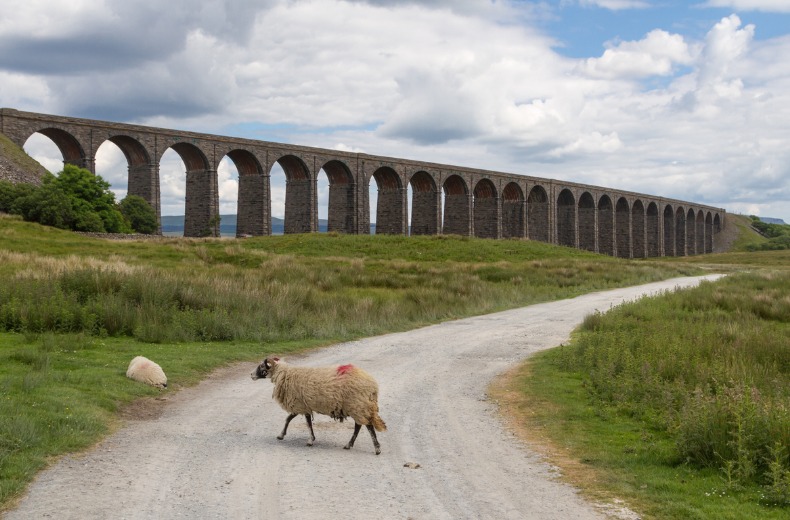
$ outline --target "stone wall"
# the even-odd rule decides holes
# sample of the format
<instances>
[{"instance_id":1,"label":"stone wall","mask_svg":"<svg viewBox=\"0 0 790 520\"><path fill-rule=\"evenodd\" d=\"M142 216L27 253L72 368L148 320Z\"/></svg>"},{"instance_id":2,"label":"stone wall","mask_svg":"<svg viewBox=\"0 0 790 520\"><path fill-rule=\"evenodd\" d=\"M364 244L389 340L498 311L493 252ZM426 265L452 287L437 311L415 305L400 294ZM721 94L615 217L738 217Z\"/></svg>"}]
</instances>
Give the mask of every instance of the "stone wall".
<instances>
[{"instance_id":1,"label":"stone wall","mask_svg":"<svg viewBox=\"0 0 790 520\"><path fill-rule=\"evenodd\" d=\"M494 197L476 197L474 199L474 235L479 238L499 238L497 214L499 199Z\"/></svg>"},{"instance_id":2,"label":"stone wall","mask_svg":"<svg viewBox=\"0 0 790 520\"><path fill-rule=\"evenodd\" d=\"M285 233L305 233L317 230L316 223L313 216L313 210L311 202L313 189L311 179L287 179L285 206Z\"/></svg>"},{"instance_id":3,"label":"stone wall","mask_svg":"<svg viewBox=\"0 0 790 520\"><path fill-rule=\"evenodd\" d=\"M327 231L331 231L343 233L354 233L354 185L345 183L339 183L335 182L330 184L329 189L328 214Z\"/></svg>"},{"instance_id":4,"label":"stone wall","mask_svg":"<svg viewBox=\"0 0 790 520\"><path fill-rule=\"evenodd\" d=\"M393 189L380 189L378 193L376 229L376 234L403 234L406 232L403 211L404 197L403 190L399 188Z\"/></svg>"},{"instance_id":5,"label":"stone wall","mask_svg":"<svg viewBox=\"0 0 790 520\"><path fill-rule=\"evenodd\" d=\"M442 234L453 234L467 236L470 234L470 225L469 198L467 193L453 195L445 195L443 227Z\"/></svg>"},{"instance_id":6,"label":"stone wall","mask_svg":"<svg viewBox=\"0 0 790 520\"><path fill-rule=\"evenodd\" d=\"M412 205L411 226L410 233L413 235L433 235L438 233L438 225L437 217L438 213L437 202L437 192L432 191L414 191L412 197Z\"/></svg>"}]
</instances>

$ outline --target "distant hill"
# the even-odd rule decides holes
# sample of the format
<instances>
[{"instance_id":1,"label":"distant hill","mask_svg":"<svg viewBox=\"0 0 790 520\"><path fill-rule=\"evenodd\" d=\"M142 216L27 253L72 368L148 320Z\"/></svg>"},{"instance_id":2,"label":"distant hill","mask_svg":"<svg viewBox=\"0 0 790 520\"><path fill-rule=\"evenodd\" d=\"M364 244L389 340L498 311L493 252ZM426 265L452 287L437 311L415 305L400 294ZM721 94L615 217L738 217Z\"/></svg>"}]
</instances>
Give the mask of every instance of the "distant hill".
<instances>
[{"instance_id":1,"label":"distant hill","mask_svg":"<svg viewBox=\"0 0 790 520\"><path fill-rule=\"evenodd\" d=\"M162 226L162 234L171 236L183 236L184 228L184 215L161 216ZM237 219L237 215L232 214L220 215L220 232L221 236L230 236L235 237L236 233ZM272 217L272 235L282 235L284 232L284 220L276 217ZM326 232L328 227L326 219L319 219L319 232ZM371 223L371 234L375 234L375 223Z\"/></svg>"},{"instance_id":2,"label":"distant hill","mask_svg":"<svg viewBox=\"0 0 790 520\"><path fill-rule=\"evenodd\" d=\"M162 233L166 235L179 236L183 236L185 215L170 215L161 217ZM237 217L234 213L233 215L220 215L220 234L223 236L235 236L236 232ZM279 226L279 231L282 235L283 220L274 218L273 221L273 226Z\"/></svg>"},{"instance_id":3,"label":"distant hill","mask_svg":"<svg viewBox=\"0 0 790 520\"><path fill-rule=\"evenodd\" d=\"M757 217L763 222L769 224L773 224L786 225L786 224L783 219L778 218L762 217Z\"/></svg>"},{"instance_id":4,"label":"distant hill","mask_svg":"<svg viewBox=\"0 0 790 520\"><path fill-rule=\"evenodd\" d=\"M162 233L166 235L177 236L183 236L184 228L184 215L161 216L162 228ZM220 215L220 232L221 236L236 236L237 215L233 214ZM284 233L284 220L276 217L272 217L272 234L278 235ZM327 227L327 221L323 219L319 219L319 231L326 231Z\"/></svg>"}]
</instances>

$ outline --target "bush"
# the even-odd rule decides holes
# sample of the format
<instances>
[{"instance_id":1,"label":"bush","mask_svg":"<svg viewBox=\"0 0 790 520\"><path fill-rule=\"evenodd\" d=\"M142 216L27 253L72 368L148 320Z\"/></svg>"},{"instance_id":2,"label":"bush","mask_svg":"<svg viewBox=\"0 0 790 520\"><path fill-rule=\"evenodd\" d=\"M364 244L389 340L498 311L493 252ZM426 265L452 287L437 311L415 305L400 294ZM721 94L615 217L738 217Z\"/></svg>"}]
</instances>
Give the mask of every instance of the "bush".
<instances>
[{"instance_id":1,"label":"bush","mask_svg":"<svg viewBox=\"0 0 790 520\"><path fill-rule=\"evenodd\" d=\"M758 217L751 216L752 226L769 240L758 244L750 244L745 248L750 251L786 250L790 248L790 225L780 224L773 224L760 221Z\"/></svg>"},{"instance_id":2,"label":"bush","mask_svg":"<svg viewBox=\"0 0 790 520\"><path fill-rule=\"evenodd\" d=\"M0 204L9 207L10 212L19 214L26 220L63 229L92 232L129 233L133 230L115 202L114 194L109 190L110 185L99 176L93 175L90 171L68 164L58 176L48 174L44 176L42 185L38 187L28 185L0 186Z\"/></svg>"},{"instance_id":3,"label":"bush","mask_svg":"<svg viewBox=\"0 0 790 520\"><path fill-rule=\"evenodd\" d=\"M96 175L85 169L68 164L67 163L63 170L53 182L68 196L73 200L83 201L85 203L74 203L78 222L91 229L73 229L83 231L102 231L95 228L96 219L88 214L93 213L97 214L103 225L103 231L113 233L131 233L131 228L129 224L124 218L116 204L114 195L110 190L110 184L100 176Z\"/></svg>"},{"instance_id":4,"label":"bush","mask_svg":"<svg viewBox=\"0 0 790 520\"><path fill-rule=\"evenodd\" d=\"M156 213L149 203L140 196L132 195L129 195L120 202L120 211L130 224L133 230L139 233L146 234L151 234L156 233L158 229L158 225Z\"/></svg>"},{"instance_id":5,"label":"bush","mask_svg":"<svg viewBox=\"0 0 790 520\"><path fill-rule=\"evenodd\" d=\"M50 174L44 178L44 184L27 195L17 199L14 204L14 212L20 214L25 220L63 229L74 229L75 215L71 199L50 180L54 177Z\"/></svg>"},{"instance_id":6,"label":"bush","mask_svg":"<svg viewBox=\"0 0 790 520\"><path fill-rule=\"evenodd\" d=\"M790 234L782 235L771 238L767 241L756 244L750 244L746 246L746 251L760 251L783 250L790 249Z\"/></svg>"},{"instance_id":7,"label":"bush","mask_svg":"<svg viewBox=\"0 0 790 520\"><path fill-rule=\"evenodd\" d=\"M38 189L35 185L23 183L16 184L5 180L0 180L0 212L19 214L19 210L15 210L15 204L18 199L29 195Z\"/></svg>"}]
</instances>

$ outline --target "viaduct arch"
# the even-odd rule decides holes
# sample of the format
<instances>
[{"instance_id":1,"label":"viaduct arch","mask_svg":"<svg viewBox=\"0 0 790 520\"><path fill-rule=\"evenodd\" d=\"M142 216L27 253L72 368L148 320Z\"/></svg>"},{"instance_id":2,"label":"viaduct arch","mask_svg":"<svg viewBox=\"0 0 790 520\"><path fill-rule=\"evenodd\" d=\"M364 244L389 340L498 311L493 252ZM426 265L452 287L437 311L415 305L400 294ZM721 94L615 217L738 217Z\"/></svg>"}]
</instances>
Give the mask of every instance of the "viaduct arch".
<instances>
[{"instance_id":1,"label":"viaduct arch","mask_svg":"<svg viewBox=\"0 0 790 520\"><path fill-rule=\"evenodd\" d=\"M695 203L607 188L523 175L387 157L144 126L26 112L6 108L0 109L0 132L21 147L34 132L51 138L66 162L95 172L95 151L108 140L121 149L128 163L128 193L145 198L161 217L159 162L169 148L180 156L186 169L185 236L219 236L219 201L217 167L228 156L239 172L237 237L271 235L271 169L277 162L286 174L285 233L302 233L318 231L317 179L322 170L329 181L328 230L351 234L369 234L371 222L369 188L377 186L376 234L452 234L490 238L526 238L626 258L694 255L712 252L724 224L725 210ZM411 208L407 193L411 188Z\"/></svg>"}]
</instances>

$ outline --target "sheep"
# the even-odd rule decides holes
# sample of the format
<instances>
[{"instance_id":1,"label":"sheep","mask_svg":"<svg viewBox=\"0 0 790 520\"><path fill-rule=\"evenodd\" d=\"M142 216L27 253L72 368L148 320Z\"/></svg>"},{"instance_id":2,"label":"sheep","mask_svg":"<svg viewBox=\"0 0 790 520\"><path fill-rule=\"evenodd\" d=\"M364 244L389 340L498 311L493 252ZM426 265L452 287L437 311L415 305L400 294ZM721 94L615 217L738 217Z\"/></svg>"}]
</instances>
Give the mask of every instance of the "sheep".
<instances>
[{"instance_id":1,"label":"sheep","mask_svg":"<svg viewBox=\"0 0 790 520\"><path fill-rule=\"evenodd\" d=\"M270 377L274 386L272 396L288 414L282 432L276 438L281 441L286 434L290 421L298 415L304 415L310 432L310 439L306 444L311 447L315 439L312 423L312 417L314 413L326 415L341 422L348 417L353 418L355 425L353 435L344 449L352 449L362 425L366 426L374 444L376 456L382 452L375 431L386 431L386 425L378 413L378 384L370 375L363 370L351 364L334 367L321 367L317 368L292 366L276 357L266 357L250 375L253 380Z\"/></svg>"},{"instance_id":2,"label":"sheep","mask_svg":"<svg viewBox=\"0 0 790 520\"><path fill-rule=\"evenodd\" d=\"M167 378L160 365L142 356L136 356L130 363L126 373L127 377L136 381L148 384L155 387L162 388L167 388Z\"/></svg>"}]
</instances>

